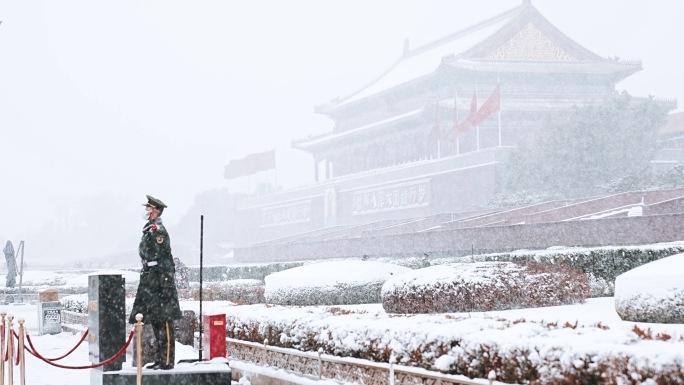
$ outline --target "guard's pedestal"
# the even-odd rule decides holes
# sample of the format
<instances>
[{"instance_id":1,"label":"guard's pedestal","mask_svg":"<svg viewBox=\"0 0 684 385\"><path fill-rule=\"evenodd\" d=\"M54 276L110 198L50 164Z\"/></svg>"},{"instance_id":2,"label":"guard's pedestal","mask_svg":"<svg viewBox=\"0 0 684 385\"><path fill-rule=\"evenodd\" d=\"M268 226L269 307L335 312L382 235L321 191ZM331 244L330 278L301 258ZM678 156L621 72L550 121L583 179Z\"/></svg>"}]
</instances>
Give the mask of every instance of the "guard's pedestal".
<instances>
[{"instance_id":1,"label":"guard's pedestal","mask_svg":"<svg viewBox=\"0 0 684 385\"><path fill-rule=\"evenodd\" d=\"M89 358L91 363L100 363L113 357L126 344L125 293L125 280L121 274L94 274L89 276L88 297L88 308ZM102 385L102 375L103 371L120 370L126 357L122 356L110 364L103 367L91 369L91 385Z\"/></svg>"},{"instance_id":2,"label":"guard's pedestal","mask_svg":"<svg viewBox=\"0 0 684 385\"><path fill-rule=\"evenodd\" d=\"M39 325L38 330L40 335L47 334L58 334L62 332L61 323L61 304L58 300L59 296L57 290L49 289L39 293L39 303L37 304L38 318Z\"/></svg>"},{"instance_id":3,"label":"guard's pedestal","mask_svg":"<svg viewBox=\"0 0 684 385\"><path fill-rule=\"evenodd\" d=\"M197 324L195 312L191 310L182 310L182 319L174 321L175 335L175 339L183 345L193 346L194 337L194 333L197 328ZM156 351L156 339L153 332L152 326L148 324L143 324L143 336L141 341L142 345L142 360L143 366L154 362ZM137 367L137 355L135 352L138 336L136 335L133 340L128 349L128 353L132 356L132 361L131 366Z\"/></svg>"},{"instance_id":4,"label":"guard's pedestal","mask_svg":"<svg viewBox=\"0 0 684 385\"><path fill-rule=\"evenodd\" d=\"M150 385L232 385L232 373L227 360L224 358L210 361L205 361L190 363L180 363L176 364L175 368L170 370L161 370L143 369L143 385ZM123 370L115 372L105 372L103 375L103 385L137 385L137 372L136 368L124 368Z\"/></svg>"}]
</instances>

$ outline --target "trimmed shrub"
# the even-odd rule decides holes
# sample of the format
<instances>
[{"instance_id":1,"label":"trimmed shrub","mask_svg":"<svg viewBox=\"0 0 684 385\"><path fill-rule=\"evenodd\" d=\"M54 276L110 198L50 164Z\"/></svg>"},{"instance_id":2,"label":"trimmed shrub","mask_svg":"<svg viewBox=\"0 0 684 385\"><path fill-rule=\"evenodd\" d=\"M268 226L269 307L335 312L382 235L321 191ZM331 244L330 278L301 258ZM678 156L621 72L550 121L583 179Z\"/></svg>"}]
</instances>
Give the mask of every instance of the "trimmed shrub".
<instances>
[{"instance_id":1,"label":"trimmed shrub","mask_svg":"<svg viewBox=\"0 0 684 385\"><path fill-rule=\"evenodd\" d=\"M275 306L256 305L237 308L227 316L227 337L259 343L268 340L269 345L311 352L321 351L326 354L387 363L393 354L399 364L474 378L486 378L492 369L496 372L497 380L506 383L529 384L684 384L684 374L681 357L664 364L662 356L654 355L658 347L684 343L681 338L675 341L668 336L635 327L617 334L601 323L591 325L529 321L523 319L511 320L484 315L480 317L449 315L414 315L410 318L425 317L423 321L401 322L407 317L359 312L337 312L329 308L307 308L296 314ZM514 341L485 338L485 334L504 332L529 336L527 340ZM622 347L617 349L595 350L596 340L607 340ZM458 332L471 329L474 322L481 326L480 332ZM569 337L576 341L571 347L566 344Z\"/></svg>"},{"instance_id":2,"label":"trimmed shrub","mask_svg":"<svg viewBox=\"0 0 684 385\"><path fill-rule=\"evenodd\" d=\"M306 306L311 305L338 305L376 303L380 302L380 290L385 281L394 275L412 271L408 268L392 264L367 261L333 261L306 265L296 268L272 274L265 278L265 301L273 304Z\"/></svg>"},{"instance_id":3,"label":"trimmed shrub","mask_svg":"<svg viewBox=\"0 0 684 385\"><path fill-rule=\"evenodd\" d=\"M615 290L615 309L622 320L635 322L666 323L684 323L684 289L681 288L682 272L684 268L684 254L679 254L644 265L617 276Z\"/></svg>"},{"instance_id":4,"label":"trimmed shrub","mask_svg":"<svg viewBox=\"0 0 684 385\"><path fill-rule=\"evenodd\" d=\"M590 248L562 248L556 247L546 250L524 250L507 253L496 253L462 257L442 257L431 260L432 264L459 262L502 261L519 262L532 262L563 266L569 267L591 275L590 280L590 297L614 296L614 286L616 277L641 265L680 253L684 252L684 243L677 242L637 246L604 247Z\"/></svg>"},{"instance_id":5,"label":"trimmed shrub","mask_svg":"<svg viewBox=\"0 0 684 385\"><path fill-rule=\"evenodd\" d=\"M238 304L251 304L264 303L264 285L262 281L254 279L239 279L220 282L210 282L202 289L202 299L208 301L229 301ZM195 300L199 300L199 285L192 283L189 292L189 296Z\"/></svg>"},{"instance_id":6,"label":"trimmed shrub","mask_svg":"<svg viewBox=\"0 0 684 385\"><path fill-rule=\"evenodd\" d=\"M277 262L273 263L266 263L250 265L246 265L242 264L233 266L204 266L202 277L204 282L231 281L229 280L252 279L263 280L268 275L277 272L297 267L304 265L304 262ZM188 266L188 281L199 282L199 266Z\"/></svg>"},{"instance_id":7,"label":"trimmed shrub","mask_svg":"<svg viewBox=\"0 0 684 385\"><path fill-rule=\"evenodd\" d=\"M589 292L589 284L586 275L570 268L559 266L502 262L480 262L476 263L461 263L434 266L413 271L390 279L382 286L382 305L387 313L436 313L502 310L568 304L585 301Z\"/></svg>"},{"instance_id":8,"label":"trimmed shrub","mask_svg":"<svg viewBox=\"0 0 684 385\"><path fill-rule=\"evenodd\" d=\"M60 298L60 302L62 306L62 309L79 313L88 313L88 294L78 294L76 295L70 295Z\"/></svg>"}]
</instances>

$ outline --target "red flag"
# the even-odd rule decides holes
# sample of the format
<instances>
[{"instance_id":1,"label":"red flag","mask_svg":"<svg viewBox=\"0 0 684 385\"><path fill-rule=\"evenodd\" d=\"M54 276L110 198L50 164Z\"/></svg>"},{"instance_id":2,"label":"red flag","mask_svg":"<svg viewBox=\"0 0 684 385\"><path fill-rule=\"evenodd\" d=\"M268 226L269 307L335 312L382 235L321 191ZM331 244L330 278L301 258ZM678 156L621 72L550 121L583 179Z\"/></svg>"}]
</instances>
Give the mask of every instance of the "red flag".
<instances>
[{"instance_id":1,"label":"red flag","mask_svg":"<svg viewBox=\"0 0 684 385\"><path fill-rule=\"evenodd\" d=\"M476 115L475 119L473 121L473 125L477 126L478 125L492 114L500 110L500 87L498 83L496 87L487 100L483 104L480 108Z\"/></svg>"},{"instance_id":2,"label":"red flag","mask_svg":"<svg viewBox=\"0 0 684 385\"><path fill-rule=\"evenodd\" d=\"M225 166L224 173L224 178L230 179L253 174L270 169L275 168L275 150L261 153L253 153L248 155L241 159L235 160L231 160L228 165Z\"/></svg>"}]
</instances>

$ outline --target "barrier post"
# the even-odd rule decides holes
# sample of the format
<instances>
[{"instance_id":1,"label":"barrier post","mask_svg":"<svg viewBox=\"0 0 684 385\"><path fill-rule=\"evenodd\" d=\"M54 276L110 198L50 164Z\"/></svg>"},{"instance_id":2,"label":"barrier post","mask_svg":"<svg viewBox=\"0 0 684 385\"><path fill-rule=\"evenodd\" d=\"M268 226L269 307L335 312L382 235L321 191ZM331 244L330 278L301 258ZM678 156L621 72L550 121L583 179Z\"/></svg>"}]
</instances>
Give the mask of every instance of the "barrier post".
<instances>
[{"instance_id":1,"label":"barrier post","mask_svg":"<svg viewBox=\"0 0 684 385\"><path fill-rule=\"evenodd\" d=\"M318 378L321 379L322 379L322 357L323 349L321 348L319 348L317 354L318 352Z\"/></svg>"},{"instance_id":2,"label":"barrier post","mask_svg":"<svg viewBox=\"0 0 684 385\"><path fill-rule=\"evenodd\" d=\"M394 366L396 362L396 358L393 353L390 357L389 362L389 383L390 385L394 385L395 383L395 379Z\"/></svg>"},{"instance_id":3,"label":"barrier post","mask_svg":"<svg viewBox=\"0 0 684 385\"><path fill-rule=\"evenodd\" d=\"M20 381L21 385L26 385L25 374L26 374L25 369L25 359L24 344L25 330L24 325L25 319L19 319L18 321L20 326L19 327L18 355L19 359L20 367Z\"/></svg>"},{"instance_id":4,"label":"barrier post","mask_svg":"<svg viewBox=\"0 0 684 385\"><path fill-rule=\"evenodd\" d=\"M136 334L136 348L135 353L137 356L137 385L142 385L142 335L143 331L142 324L143 315L139 313L136 316L135 332Z\"/></svg>"},{"instance_id":5,"label":"barrier post","mask_svg":"<svg viewBox=\"0 0 684 385\"><path fill-rule=\"evenodd\" d=\"M1 322L1 334L2 334L1 338L3 343L0 344L0 385L4 385L5 371L5 363L4 358L6 353L5 346L5 342L7 341L6 336L6 311L0 312Z\"/></svg>"},{"instance_id":6,"label":"barrier post","mask_svg":"<svg viewBox=\"0 0 684 385\"><path fill-rule=\"evenodd\" d=\"M14 317L10 314L8 317L7 340L8 348L8 365L7 369L8 375L8 385L13 385L13 366L14 356L13 341L12 330L13 326L12 322Z\"/></svg>"}]
</instances>

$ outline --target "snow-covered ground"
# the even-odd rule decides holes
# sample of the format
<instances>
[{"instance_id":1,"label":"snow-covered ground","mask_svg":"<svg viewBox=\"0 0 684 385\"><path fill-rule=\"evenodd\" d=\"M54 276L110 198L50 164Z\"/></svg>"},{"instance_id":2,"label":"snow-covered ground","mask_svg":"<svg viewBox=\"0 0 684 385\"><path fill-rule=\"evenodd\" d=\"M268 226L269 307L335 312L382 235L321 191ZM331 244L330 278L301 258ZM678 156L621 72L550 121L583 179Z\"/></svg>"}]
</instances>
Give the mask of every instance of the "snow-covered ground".
<instances>
[{"instance_id":1,"label":"snow-covered ground","mask_svg":"<svg viewBox=\"0 0 684 385\"><path fill-rule=\"evenodd\" d=\"M387 315L380 304L348 305L340 307L364 312L356 315L357 322L351 323L345 318L345 328L358 327L360 332L368 326L364 319L374 322L373 328L378 327L382 330L390 330L400 324L407 329L421 329L429 328L434 331L426 334L436 337L438 330L457 329L460 335L479 335L484 339L495 339L501 344L521 345L530 343L562 346L567 352L592 350L598 354L607 354L621 351L649 355L649 359L665 364L675 361L684 362L684 324L662 324L629 322L621 320L615 310L614 297L588 299L586 303L575 305L474 313L453 313L449 315L418 315L392 318ZM19 305L0 305L0 310L13 315L16 319L23 318L37 351L47 357L56 357L65 353L78 343L80 336L67 333L38 336L37 311L35 304ZM48 385L87 384L90 380L89 370L73 370L57 368L46 364L26 354L27 383ZM58 288L67 284L81 286L87 282L87 276L70 273L60 274L36 271L26 271L24 281L40 287L43 280L63 282ZM249 305L237 307L228 302L204 302L202 306L205 314L237 313L268 317L263 305ZM325 312L324 308L281 307L276 312L279 318L301 319L306 313L314 317ZM567 329L531 335L536 329L531 324L535 322L585 325L590 328ZM84 343L60 363L73 366L89 365L87 344ZM663 333L673 337L668 341L637 341L636 335L630 336L635 325L642 330L651 330L652 334ZM198 353L190 347L177 344L176 359L195 359ZM670 281L676 280L684 287L684 270L674 275L671 271L663 271L661 276ZM487 329L487 323L506 322L510 324L525 319L528 327L517 322L515 327ZM183 309L199 311L199 303L195 301L180 301ZM126 279L130 284L137 276L126 272ZM342 279L344 275L329 278L332 284ZM450 316L459 324L447 325ZM19 369L14 372L15 382L19 380ZM597 331L591 325L603 325ZM465 318L465 322L456 321ZM131 366L128 361L124 366Z\"/></svg>"},{"instance_id":2,"label":"snow-covered ground","mask_svg":"<svg viewBox=\"0 0 684 385\"><path fill-rule=\"evenodd\" d=\"M501 317L512 321L524 318L529 321L566 322L590 325L600 322L611 328L602 334L601 339L593 342L592 348L608 353L616 348L615 341L619 341L635 324L644 330L650 328L655 333L667 333L678 338L684 335L684 325L635 323L622 321L615 312L613 298L588 299L585 304L578 305L504 311L487 313L491 317ZM38 335L37 310L35 305L0 305L0 310L26 320L25 324L37 351L46 357L57 357L67 352L79 342L81 336L68 333L53 335ZM90 382L90 370L68 370L54 367L26 354L26 379L28 384L59 385L86 384ZM89 366L87 343L83 343L68 357L58 362L63 365L74 366ZM684 359L684 350L681 343L662 344L658 348L658 358ZM512 330L508 333L497 330L495 338L504 343L520 343L530 338L520 329ZM548 342L558 342L560 338L570 351L588 340L584 338L578 339L576 335L568 331L562 336L551 337ZM203 302L204 314L216 314L228 312L232 306L225 302ZM191 347L177 344L176 359L195 359L199 355ZM370 314L385 313L379 304L344 306L366 311ZM181 304L184 309L199 311L199 303L195 301L184 301ZM472 334L481 332L482 323L468 322ZM301 314L301 309L292 308L291 310L293 318ZM15 369L15 383L19 382L19 370ZM471 314L476 320L485 313ZM418 325L421 317L412 317ZM123 366L129 366L131 362L126 362ZM408 317L404 321L411 322Z\"/></svg>"}]
</instances>

